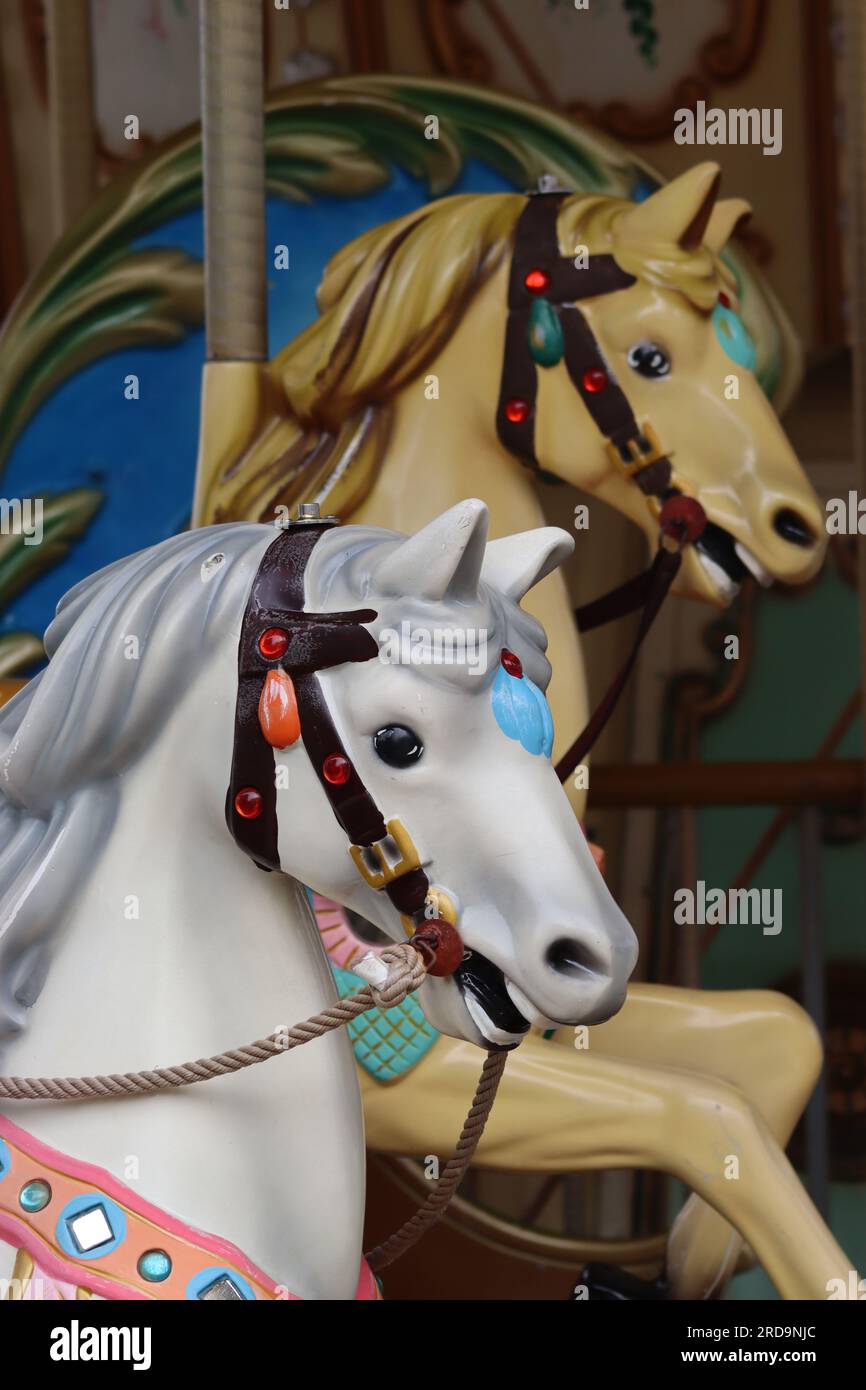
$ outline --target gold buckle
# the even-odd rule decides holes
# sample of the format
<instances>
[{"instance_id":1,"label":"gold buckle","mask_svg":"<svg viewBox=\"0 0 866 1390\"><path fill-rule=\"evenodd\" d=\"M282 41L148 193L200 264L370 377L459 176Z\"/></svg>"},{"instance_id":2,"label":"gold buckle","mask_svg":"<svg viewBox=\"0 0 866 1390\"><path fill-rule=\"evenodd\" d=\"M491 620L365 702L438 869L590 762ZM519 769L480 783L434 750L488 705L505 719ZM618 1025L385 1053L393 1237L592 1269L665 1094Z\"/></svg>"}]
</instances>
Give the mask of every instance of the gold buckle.
<instances>
[{"instance_id":1,"label":"gold buckle","mask_svg":"<svg viewBox=\"0 0 866 1390\"><path fill-rule=\"evenodd\" d=\"M385 840L379 840L368 846L349 845L349 852L358 871L371 888L378 890L421 866L419 855L410 835L397 817L386 822L387 837L394 841L400 852L400 857L394 864L388 860L384 848ZM365 860L365 854L372 854L379 865L379 870L372 869Z\"/></svg>"},{"instance_id":2,"label":"gold buckle","mask_svg":"<svg viewBox=\"0 0 866 1390\"><path fill-rule=\"evenodd\" d=\"M643 450L636 438L628 439L625 446L632 461L627 463L621 455L619 447L612 441L607 441L605 448L612 462L630 478L652 464L668 456L652 426L646 421L640 428L642 437L648 442L650 448Z\"/></svg>"}]
</instances>

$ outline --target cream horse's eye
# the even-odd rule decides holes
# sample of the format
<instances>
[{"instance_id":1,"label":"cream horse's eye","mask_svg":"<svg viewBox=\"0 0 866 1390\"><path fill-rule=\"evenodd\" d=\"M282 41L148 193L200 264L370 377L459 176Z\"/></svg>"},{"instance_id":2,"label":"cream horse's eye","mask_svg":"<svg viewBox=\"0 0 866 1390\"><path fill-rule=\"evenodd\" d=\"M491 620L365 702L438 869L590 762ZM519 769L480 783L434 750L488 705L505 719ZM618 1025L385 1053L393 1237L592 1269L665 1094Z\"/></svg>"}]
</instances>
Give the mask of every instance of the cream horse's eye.
<instances>
[{"instance_id":1,"label":"cream horse's eye","mask_svg":"<svg viewBox=\"0 0 866 1390\"><path fill-rule=\"evenodd\" d=\"M671 370L671 362L669 357L666 353L658 344L647 341L642 341L632 347L628 352L627 359L629 366L642 376L653 379L660 378L669 374Z\"/></svg>"}]
</instances>

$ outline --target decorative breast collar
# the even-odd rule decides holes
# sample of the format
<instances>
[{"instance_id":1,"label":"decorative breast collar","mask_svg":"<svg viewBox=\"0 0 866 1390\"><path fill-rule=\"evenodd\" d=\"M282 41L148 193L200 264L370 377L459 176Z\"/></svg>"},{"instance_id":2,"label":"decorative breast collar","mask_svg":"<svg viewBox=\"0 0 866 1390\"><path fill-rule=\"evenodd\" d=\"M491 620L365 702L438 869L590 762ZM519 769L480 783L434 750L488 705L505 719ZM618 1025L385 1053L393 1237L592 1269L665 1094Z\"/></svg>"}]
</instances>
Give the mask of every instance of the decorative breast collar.
<instances>
[{"instance_id":1,"label":"decorative breast collar","mask_svg":"<svg viewBox=\"0 0 866 1390\"><path fill-rule=\"evenodd\" d=\"M0 1236L19 1251L15 1280L6 1296L21 1299L101 1296L116 1300L200 1300L204 1301L269 1300L299 1301L301 1296L276 1283L230 1242L190 1226L148 1202L100 1167L67 1156L44 1144L0 1114ZM355 1299L375 1300L381 1297L377 1283L366 1261L362 1259Z\"/></svg>"}]
</instances>

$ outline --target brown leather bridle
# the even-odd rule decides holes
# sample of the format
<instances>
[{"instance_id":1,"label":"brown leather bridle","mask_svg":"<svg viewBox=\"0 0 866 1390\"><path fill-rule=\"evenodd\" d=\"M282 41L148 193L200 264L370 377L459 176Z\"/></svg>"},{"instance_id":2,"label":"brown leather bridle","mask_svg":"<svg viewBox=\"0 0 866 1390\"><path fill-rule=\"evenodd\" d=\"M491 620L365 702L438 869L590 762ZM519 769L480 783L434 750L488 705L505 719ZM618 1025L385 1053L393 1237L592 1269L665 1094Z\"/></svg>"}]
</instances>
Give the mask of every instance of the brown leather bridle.
<instances>
[{"instance_id":1,"label":"brown leather bridle","mask_svg":"<svg viewBox=\"0 0 866 1390\"><path fill-rule=\"evenodd\" d=\"M303 744L337 821L348 836L354 865L370 886L384 891L403 919L408 934L424 919L429 883L410 838L398 820L387 822L361 779L342 742L324 697L316 672L348 662L362 662L378 657L379 647L365 625L375 621L378 613L371 609L331 613L304 612L304 576L310 556L320 537L338 523L337 518L317 516L289 523L267 549L255 576L244 615L238 653L238 681L231 774L226 803L227 824L236 843L262 870L279 870L276 772L274 750L263 734L259 714L260 701L269 670L282 670L294 686ZM262 637L275 629L287 637L284 653L270 658L262 652ZM328 774L336 764L340 779Z\"/></svg>"},{"instance_id":2,"label":"brown leather bridle","mask_svg":"<svg viewBox=\"0 0 866 1390\"><path fill-rule=\"evenodd\" d=\"M645 637L680 567L683 547L697 539L707 522L699 503L672 486L672 466L649 422L639 424L626 396L609 367L578 302L631 287L637 278L619 267L612 254L591 254L585 268L559 253L557 217L567 190L531 192L517 223L508 285L508 313L496 424L501 444L528 467L540 471L535 449L535 413L539 367L556 365L533 354L529 339L534 307L540 301L547 302L547 320L561 333L562 355L569 375L603 440L609 457L651 502L659 523L659 550L647 570L574 612L579 631L586 631L641 608L642 618L630 654L578 739L556 766L563 782L585 757L611 715Z\"/></svg>"}]
</instances>

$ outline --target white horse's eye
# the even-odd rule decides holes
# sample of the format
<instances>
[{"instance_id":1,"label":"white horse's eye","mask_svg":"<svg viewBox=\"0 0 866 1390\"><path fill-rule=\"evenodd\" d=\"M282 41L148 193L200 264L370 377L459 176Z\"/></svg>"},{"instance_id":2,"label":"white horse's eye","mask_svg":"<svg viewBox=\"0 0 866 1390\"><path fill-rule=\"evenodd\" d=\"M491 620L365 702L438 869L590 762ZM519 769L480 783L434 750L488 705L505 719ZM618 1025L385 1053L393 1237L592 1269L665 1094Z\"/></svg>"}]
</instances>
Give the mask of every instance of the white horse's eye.
<instances>
[{"instance_id":1,"label":"white horse's eye","mask_svg":"<svg viewBox=\"0 0 866 1390\"><path fill-rule=\"evenodd\" d=\"M401 725L389 725L378 730L373 739L374 749L381 760L396 768L406 768L419 760L423 753L424 746L420 738L410 729Z\"/></svg>"},{"instance_id":2,"label":"white horse's eye","mask_svg":"<svg viewBox=\"0 0 866 1390\"><path fill-rule=\"evenodd\" d=\"M671 361L669 356L658 344L648 341L643 341L634 345L627 354L628 365L639 374L650 379L655 379L668 375L671 370Z\"/></svg>"}]
</instances>

